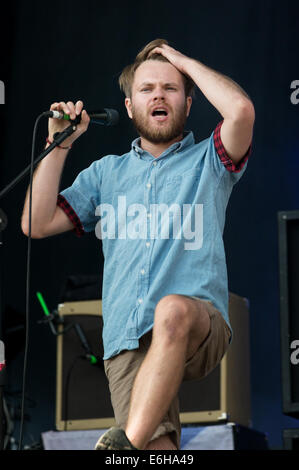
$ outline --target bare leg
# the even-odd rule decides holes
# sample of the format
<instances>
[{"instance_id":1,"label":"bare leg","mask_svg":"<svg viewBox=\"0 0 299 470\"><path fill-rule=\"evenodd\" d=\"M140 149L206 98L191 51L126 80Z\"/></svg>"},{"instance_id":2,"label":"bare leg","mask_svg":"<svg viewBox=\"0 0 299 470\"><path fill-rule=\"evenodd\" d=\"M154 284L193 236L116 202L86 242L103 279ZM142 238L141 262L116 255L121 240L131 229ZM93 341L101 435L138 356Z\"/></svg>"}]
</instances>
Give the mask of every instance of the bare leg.
<instances>
[{"instance_id":1,"label":"bare leg","mask_svg":"<svg viewBox=\"0 0 299 470\"><path fill-rule=\"evenodd\" d=\"M169 295L160 300L156 308L152 342L150 347L136 377L132 391L129 415L126 430L127 436L134 446L140 449L144 449L153 434L162 420L178 390L183 377L185 361L192 356L209 332L210 320L208 313L201 302L184 296L176 295Z\"/></svg>"}]
</instances>

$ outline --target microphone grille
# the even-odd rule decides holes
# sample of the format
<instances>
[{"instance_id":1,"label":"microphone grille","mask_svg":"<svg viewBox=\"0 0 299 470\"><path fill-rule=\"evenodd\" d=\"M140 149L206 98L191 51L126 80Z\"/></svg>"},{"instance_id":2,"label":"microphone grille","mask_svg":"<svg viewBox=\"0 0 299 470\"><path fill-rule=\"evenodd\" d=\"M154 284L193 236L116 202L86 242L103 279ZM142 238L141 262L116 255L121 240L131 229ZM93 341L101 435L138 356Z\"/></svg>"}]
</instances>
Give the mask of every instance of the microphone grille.
<instances>
[{"instance_id":1,"label":"microphone grille","mask_svg":"<svg viewBox=\"0 0 299 470\"><path fill-rule=\"evenodd\" d=\"M104 108L105 112L106 112L108 117L107 124L108 126L112 126L118 124L119 120L119 115L118 111L114 109Z\"/></svg>"}]
</instances>

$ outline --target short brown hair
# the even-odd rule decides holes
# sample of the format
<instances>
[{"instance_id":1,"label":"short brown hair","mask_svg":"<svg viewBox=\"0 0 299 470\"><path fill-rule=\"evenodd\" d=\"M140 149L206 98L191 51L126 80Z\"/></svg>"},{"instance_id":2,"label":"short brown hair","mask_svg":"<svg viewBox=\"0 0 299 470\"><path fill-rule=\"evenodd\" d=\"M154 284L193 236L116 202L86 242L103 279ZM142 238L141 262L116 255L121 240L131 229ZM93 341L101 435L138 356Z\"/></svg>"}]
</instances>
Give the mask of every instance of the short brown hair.
<instances>
[{"instance_id":1,"label":"short brown hair","mask_svg":"<svg viewBox=\"0 0 299 470\"><path fill-rule=\"evenodd\" d=\"M119 78L119 82L120 88L124 93L126 97L131 97L132 88L135 72L142 63L147 60L156 60L164 62L169 62L169 60L162 55L157 53L150 55L151 52L154 48L159 47L163 44L168 44L168 41L164 39L156 39L147 44L137 55L135 59L134 63L126 66L123 70ZM185 91L185 96L194 96L195 85L191 78L182 73L184 81Z\"/></svg>"}]
</instances>

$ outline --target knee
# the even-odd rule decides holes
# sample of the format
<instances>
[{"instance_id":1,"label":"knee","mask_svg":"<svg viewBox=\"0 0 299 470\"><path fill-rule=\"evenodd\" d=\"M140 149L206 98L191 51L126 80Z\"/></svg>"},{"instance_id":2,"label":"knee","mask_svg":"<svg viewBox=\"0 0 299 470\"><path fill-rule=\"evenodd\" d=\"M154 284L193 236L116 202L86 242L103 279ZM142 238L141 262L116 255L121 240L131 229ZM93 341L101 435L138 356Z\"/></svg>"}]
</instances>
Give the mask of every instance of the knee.
<instances>
[{"instance_id":1,"label":"knee","mask_svg":"<svg viewBox=\"0 0 299 470\"><path fill-rule=\"evenodd\" d=\"M155 313L154 330L156 326L157 331L162 334L166 334L169 339L174 340L182 339L188 337L191 329L192 321L192 307L189 303L187 298L176 294L172 294L164 297L157 303Z\"/></svg>"}]
</instances>

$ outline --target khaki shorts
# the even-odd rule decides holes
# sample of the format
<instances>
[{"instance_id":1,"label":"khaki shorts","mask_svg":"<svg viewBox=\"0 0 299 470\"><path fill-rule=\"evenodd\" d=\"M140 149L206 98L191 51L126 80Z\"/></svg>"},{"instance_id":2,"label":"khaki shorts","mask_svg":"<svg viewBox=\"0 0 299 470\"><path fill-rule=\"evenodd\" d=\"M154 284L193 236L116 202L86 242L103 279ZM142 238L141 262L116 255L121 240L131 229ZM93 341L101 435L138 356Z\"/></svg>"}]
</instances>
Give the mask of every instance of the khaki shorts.
<instances>
[{"instance_id":1,"label":"khaki shorts","mask_svg":"<svg viewBox=\"0 0 299 470\"><path fill-rule=\"evenodd\" d=\"M131 392L136 375L150 346L152 335L152 330L139 339L139 348L134 350L126 350L115 356L110 359L104 361L105 372L109 382L109 387L111 395L111 400L115 415L115 419L118 426L125 429L128 416ZM187 361L185 365L185 372L183 380L191 380L203 378L208 374L218 365L228 348L231 334L230 330L222 315L213 305L210 301L202 300L205 304L210 317L210 330L208 335L192 358ZM171 404L167 413L151 438L153 440L163 435L168 434L178 449L180 448L181 430L181 426L179 416L179 401L177 395ZM199 299L197 297L189 296L195 299Z\"/></svg>"}]
</instances>

